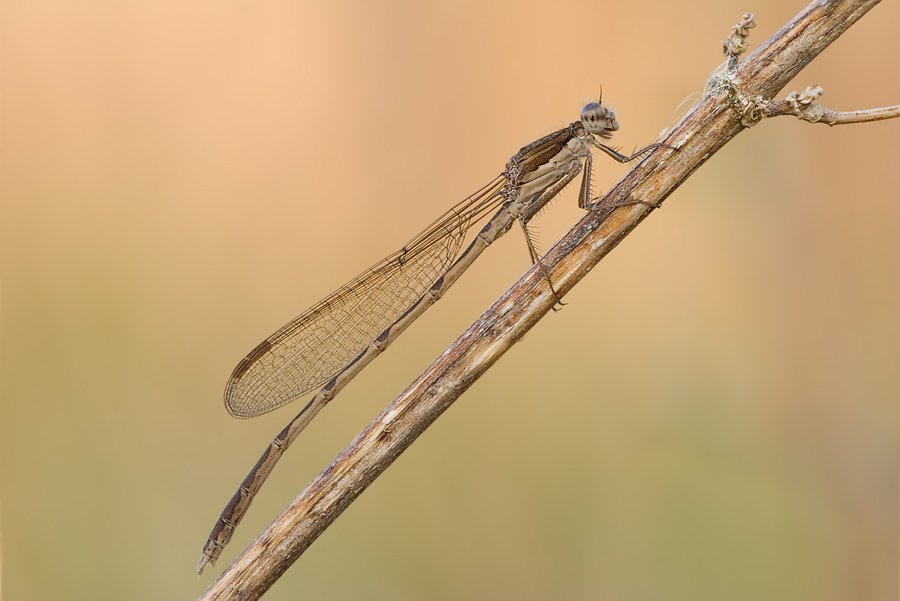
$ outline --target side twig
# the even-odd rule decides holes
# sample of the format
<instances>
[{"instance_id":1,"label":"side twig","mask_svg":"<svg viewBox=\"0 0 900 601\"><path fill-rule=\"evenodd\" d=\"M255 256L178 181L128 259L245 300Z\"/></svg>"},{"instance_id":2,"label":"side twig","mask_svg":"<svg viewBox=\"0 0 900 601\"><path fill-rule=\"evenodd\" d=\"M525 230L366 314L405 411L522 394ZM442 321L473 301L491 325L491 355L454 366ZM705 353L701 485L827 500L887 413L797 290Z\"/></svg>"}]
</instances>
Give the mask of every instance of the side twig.
<instances>
[{"instance_id":1,"label":"side twig","mask_svg":"<svg viewBox=\"0 0 900 601\"><path fill-rule=\"evenodd\" d=\"M348 446L259 537L205 593L201 599L258 599L334 520L479 377L555 305L596 263L623 240L645 217L719 149L747 127L761 121L771 100L801 69L876 4L877 0L816 0L744 61L737 62L753 16L748 14L735 30L741 41L725 45L729 58L725 71L714 75L705 95L663 140L668 147L657 148L612 188L597 205L558 242L542 260L556 293L548 286L546 277L538 267L530 270L484 314L450 348ZM621 206L634 198L647 203Z\"/></svg>"},{"instance_id":2,"label":"side twig","mask_svg":"<svg viewBox=\"0 0 900 601\"><path fill-rule=\"evenodd\" d=\"M900 105L888 107L848 112L839 112L812 102L825 91L819 86L815 85L809 87L801 93L793 92L783 100L769 102L762 110L764 117L791 115L803 120L813 123L824 123L830 126L846 124L877 121L900 117Z\"/></svg>"}]
</instances>

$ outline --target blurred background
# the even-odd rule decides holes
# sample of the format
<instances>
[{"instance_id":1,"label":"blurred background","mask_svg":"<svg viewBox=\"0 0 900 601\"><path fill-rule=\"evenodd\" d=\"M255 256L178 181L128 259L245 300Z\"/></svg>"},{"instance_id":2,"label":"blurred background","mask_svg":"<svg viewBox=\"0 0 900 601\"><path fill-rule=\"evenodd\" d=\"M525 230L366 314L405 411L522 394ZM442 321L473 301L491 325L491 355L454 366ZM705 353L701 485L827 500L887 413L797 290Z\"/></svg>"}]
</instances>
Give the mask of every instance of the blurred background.
<instances>
[{"instance_id":1,"label":"blurred background","mask_svg":"<svg viewBox=\"0 0 900 601\"><path fill-rule=\"evenodd\" d=\"M2 444L2 588L8 600L195 598L359 431L530 266L525 246L515 231L492 247L458 284L314 421L277 467L216 567L194 576L202 546L221 509L269 442L301 407L299 403L254 420L235 420L226 413L220 397L233 367L269 333L405 242L447 208L490 181L520 147L578 118L581 105L599 94L618 109L622 126L614 141L628 151L656 140L698 97L710 73L722 63L721 42L745 11L757 14L750 41L755 49L805 6L805 1L583 2L177 2L7 1L0 10L2 73L2 230L2 355L0 433ZM897 597L898 467L898 121L830 128L785 118L763 122L728 144L567 296L565 309L548 316L465 395L305 553L268 594L266 599L880 599ZM829 108L854 111L900 103L895 40L900 4L885 1L830 47L780 94L820 84ZM543 251L580 217L573 187L535 222ZM595 193L610 188L625 168L597 156Z\"/></svg>"}]
</instances>

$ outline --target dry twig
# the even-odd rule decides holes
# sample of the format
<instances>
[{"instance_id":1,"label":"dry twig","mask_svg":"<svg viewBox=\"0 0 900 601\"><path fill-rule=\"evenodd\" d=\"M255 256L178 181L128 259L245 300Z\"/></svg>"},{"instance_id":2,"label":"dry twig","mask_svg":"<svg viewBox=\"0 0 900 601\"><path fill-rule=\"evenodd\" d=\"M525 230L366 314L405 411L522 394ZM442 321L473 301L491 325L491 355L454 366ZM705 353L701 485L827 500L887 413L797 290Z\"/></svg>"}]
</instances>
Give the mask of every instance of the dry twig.
<instances>
[{"instance_id":1,"label":"dry twig","mask_svg":"<svg viewBox=\"0 0 900 601\"><path fill-rule=\"evenodd\" d=\"M783 100L769 102L762 108L762 112L765 117L791 115L812 123L824 123L831 126L843 124L859 123L883 120L900 117L900 105L888 107L848 112L835 111L813 102L825 91L819 86L815 85L809 87L801 93L793 92Z\"/></svg>"},{"instance_id":2,"label":"dry twig","mask_svg":"<svg viewBox=\"0 0 900 601\"><path fill-rule=\"evenodd\" d=\"M478 378L554 306L556 299L540 270L533 267L453 344L453 345L347 447L259 537L205 593L201 599L258 599L330 524L380 475L386 468ZM678 150L659 148L635 167L603 198L604 205L618 205L631 198L659 204L719 149L739 133L767 116L794 114L804 119L818 93L814 90L774 103L772 99L801 69L876 4L877 0L816 0L741 63L737 61L754 18L747 14L724 45L728 58L726 67L712 78L704 96L663 141ZM636 204L588 213L543 257L543 263L561 298L653 210L647 205ZM818 121L834 124L897 116L898 108L849 114L824 111Z\"/></svg>"}]
</instances>

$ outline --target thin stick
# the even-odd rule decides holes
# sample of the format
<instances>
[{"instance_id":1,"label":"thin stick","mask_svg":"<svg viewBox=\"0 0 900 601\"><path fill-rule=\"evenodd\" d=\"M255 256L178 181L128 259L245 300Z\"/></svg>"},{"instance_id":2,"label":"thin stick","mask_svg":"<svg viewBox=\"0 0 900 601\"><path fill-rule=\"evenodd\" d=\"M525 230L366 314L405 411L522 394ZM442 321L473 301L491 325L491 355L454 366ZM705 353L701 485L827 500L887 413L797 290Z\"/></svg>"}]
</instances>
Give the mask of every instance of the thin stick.
<instances>
[{"instance_id":1,"label":"thin stick","mask_svg":"<svg viewBox=\"0 0 900 601\"><path fill-rule=\"evenodd\" d=\"M478 378L555 305L556 295L563 296L648 215L652 208L644 204L618 206L638 198L657 206L723 145L746 128L742 108L745 98L771 98L801 69L874 5L877 0L835 0L813 3L747 59L727 71L671 133L665 143L681 150L676 154L658 150L629 172L595 207L558 242L542 260L543 269L532 268L333 461L200 598L205 599L258 599L340 513ZM542 272L550 274L555 295Z\"/></svg>"},{"instance_id":2,"label":"thin stick","mask_svg":"<svg viewBox=\"0 0 900 601\"><path fill-rule=\"evenodd\" d=\"M800 93L792 92L784 100L767 102L762 108L762 112L765 117L786 116L793 116L812 123L824 123L830 126L878 121L900 117L900 105L881 108L847 112L834 111L814 102L824 91L819 85L809 87Z\"/></svg>"}]
</instances>

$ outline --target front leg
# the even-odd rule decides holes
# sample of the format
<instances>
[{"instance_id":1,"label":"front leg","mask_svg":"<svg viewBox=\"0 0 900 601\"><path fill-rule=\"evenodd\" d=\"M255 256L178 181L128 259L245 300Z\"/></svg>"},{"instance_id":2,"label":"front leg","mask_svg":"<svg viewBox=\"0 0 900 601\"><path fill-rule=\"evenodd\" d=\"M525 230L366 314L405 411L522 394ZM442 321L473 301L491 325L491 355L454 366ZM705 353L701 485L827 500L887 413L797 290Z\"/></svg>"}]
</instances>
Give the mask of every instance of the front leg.
<instances>
[{"instance_id":1,"label":"front leg","mask_svg":"<svg viewBox=\"0 0 900 601\"><path fill-rule=\"evenodd\" d=\"M592 155L588 154L585 158L583 169L583 175L579 192L578 201L579 208L589 211L593 211L621 206L626 206L636 204L643 204L655 208L660 208L660 206L646 201L638 200L627 200L619 203L604 205L599 204L599 197L592 203L591 196ZM626 157L607 147L600 145L599 146L608 151L624 159L622 162L629 160L659 145L660 144L656 144L639 151L630 157Z\"/></svg>"},{"instance_id":2,"label":"front leg","mask_svg":"<svg viewBox=\"0 0 900 601\"><path fill-rule=\"evenodd\" d=\"M625 156L614 149L601 143L594 141L593 145L618 162L622 163L626 163L636 159L648 153L656 148L661 147L668 148L672 150L679 150L676 148L663 143L653 143L637 151L629 156Z\"/></svg>"},{"instance_id":3,"label":"front leg","mask_svg":"<svg viewBox=\"0 0 900 601\"><path fill-rule=\"evenodd\" d=\"M592 203L590 195L592 157L590 153L585 159L584 172L579 195L579 207L589 211L639 204L643 204L654 209L660 208L660 205L641 200L632 199L612 204L601 205L598 198ZM615 160L621 163L626 163L642 156L659 147L663 147L677 151L678 149L663 143L653 143L637 151L629 156L625 156L614 149L594 140L592 144Z\"/></svg>"}]
</instances>

